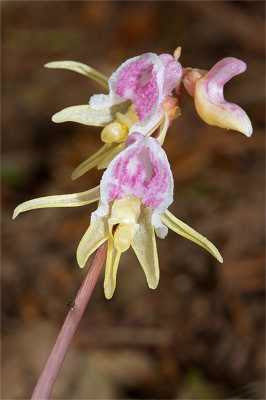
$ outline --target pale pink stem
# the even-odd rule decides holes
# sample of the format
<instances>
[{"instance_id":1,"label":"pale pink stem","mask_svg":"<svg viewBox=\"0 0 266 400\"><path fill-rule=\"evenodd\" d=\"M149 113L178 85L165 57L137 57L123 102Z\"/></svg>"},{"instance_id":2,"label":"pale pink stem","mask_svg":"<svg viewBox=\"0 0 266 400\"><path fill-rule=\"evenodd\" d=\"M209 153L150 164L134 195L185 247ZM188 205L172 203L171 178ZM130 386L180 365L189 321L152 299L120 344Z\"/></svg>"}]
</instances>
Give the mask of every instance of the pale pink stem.
<instances>
[{"instance_id":1,"label":"pale pink stem","mask_svg":"<svg viewBox=\"0 0 266 400\"><path fill-rule=\"evenodd\" d=\"M46 400L50 398L51 393L53 386L64 360L67 351L70 345L88 303L90 299L95 286L103 266L106 256L106 244L104 244L97 250L91 266L77 294L75 301L67 315L67 316L48 359L40 376L31 398L35 400Z\"/></svg>"}]
</instances>

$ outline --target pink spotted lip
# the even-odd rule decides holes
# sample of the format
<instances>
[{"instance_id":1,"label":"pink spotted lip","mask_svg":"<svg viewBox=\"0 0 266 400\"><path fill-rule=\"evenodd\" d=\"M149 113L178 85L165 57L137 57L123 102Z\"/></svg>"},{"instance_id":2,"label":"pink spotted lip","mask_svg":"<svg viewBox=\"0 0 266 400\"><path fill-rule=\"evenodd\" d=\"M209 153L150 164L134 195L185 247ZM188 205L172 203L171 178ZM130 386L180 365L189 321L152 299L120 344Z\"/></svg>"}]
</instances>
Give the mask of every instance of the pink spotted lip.
<instances>
[{"instance_id":1,"label":"pink spotted lip","mask_svg":"<svg viewBox=\"0 0 266 400\"><path fill-rule=\"evenodd\" d=\"M104 107L108 107L126 100L131 100L134 105L139 118L141 127L143 122L147 123L150 119L156 117L161 110L162 101L180 84L182 73L182 66L170 54L163 54L159 56L153 53L146 53L142 55L135 57L124 62L111 76L109 80L109 95L94 95L90 100L90 104L92 108L99 109Z\"/></svg>"},{"instance_id":2,"label":"pink spotted lip","mask_svg":"<svg viewBox=\"0 0 266 400\"><path fill-rule=\"evenodd\" d=\"M173 201L173 177L167 157L164 151L157 140L149 137L145 138L141 133L132 133L126 143L127 147L113 159L104 173L100 185L100 206L95 215L101 216L108 211L108 204L117 199L133 196L141 200L143 205L152 209L154 214L153 221L155 226L161 228L160 218L160 214L166 210Z\"/></svg>"},{"instance_id":3,"label":"pink spotted lip","mask_svg":"<svg viewBox=\"0 0 266 400\"><path fill-rule=\"evenodd\" d=\"M101 185L101 199L108 203L126 196L133 196L139 198L145 206L151 207L153 209L159 208L167 204L166 209L172 201L172 194L173 188L172 175L166 155L156 140L152 138L144 138L140 133L133 133L130 137L127 148L118 155L110 164L102 178Z\"/></svg>"},{"instance_id":4,"label":"pink spotted lip","mask_svg":"<svg viewBox=\"0 0 266 400\"><path fill-rule=\"evenodd\" d=\"M143 121L151 112L159 97L159 92L162 90L159 86L160 82L157 81L156 76L156 72L154 71L154 67L147 57L138 60L127 65L119 72L115 89L116 94L125 99L130 99L135 106L136 111L140 120Z\"/></svg>"}]
</instances>

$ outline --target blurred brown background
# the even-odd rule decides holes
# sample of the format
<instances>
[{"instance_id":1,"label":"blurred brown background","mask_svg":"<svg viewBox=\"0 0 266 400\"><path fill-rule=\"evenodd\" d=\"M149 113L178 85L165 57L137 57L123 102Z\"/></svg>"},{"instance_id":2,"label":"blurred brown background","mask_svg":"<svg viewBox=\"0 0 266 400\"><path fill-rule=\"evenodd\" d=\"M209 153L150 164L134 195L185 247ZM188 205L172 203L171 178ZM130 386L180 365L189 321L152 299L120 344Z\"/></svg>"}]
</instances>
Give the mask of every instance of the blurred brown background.
<instances>
[{"instance_id":1,"label":"blurred brown background","mask_svg":"<svg viewBox=\"0 0 266 400\"><path fill-rule=\"evenodd\" d=\"M73 72L43 69L43 63L56 60L74 60L84 62L108 74L127 58L149 51L159 53L172 52L178 45L182 46L181 65L207 69L224 56L234 56L247 61L248 71L233 80L226 89L227 98L241 105L250 115L254 128L254 135L250 140L237 133L209 127L199 119L188 96L183 95L182 116L172 125L165 144L175 177L175 203L170 207L173 212L215 243L224 256L224 264L219 266L212 257L196 246L171 232L165 240L158 240L161 274L160 284L156 291L149 290L142 272L132 252L123 255L118 275L118 288L112 301L105 301L101 281L97 287L55 387L54 399L207 399L264 398L264 288L264 71L265 44L264 39L264 2L179 2L7 1L2 4L2 108L3 114L2 195L3 248L2 399L28 399L85 272L79 271L75 258L76 247L87 226L93 206L69 209L36 210L11 221L12 211L18 203L42 195L68 193L85 190L96 185L101 174L94 170L75 182L70 181L71 169L100 146L99 129L69 123L56 125L51 122L51 115L67 106L86 103L90 95L101 90L96 84Z\"/></svg>"}]
</instances>

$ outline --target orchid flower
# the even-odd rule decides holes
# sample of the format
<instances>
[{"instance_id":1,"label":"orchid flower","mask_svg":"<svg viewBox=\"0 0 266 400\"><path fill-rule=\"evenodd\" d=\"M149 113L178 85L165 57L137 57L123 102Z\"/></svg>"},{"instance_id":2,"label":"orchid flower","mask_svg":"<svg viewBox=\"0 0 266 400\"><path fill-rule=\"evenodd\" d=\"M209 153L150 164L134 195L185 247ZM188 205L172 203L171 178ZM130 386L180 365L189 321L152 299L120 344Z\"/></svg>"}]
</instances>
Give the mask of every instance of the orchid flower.
<instances>
[{"instance_id":1,"label":"orchid flower","mask_svg":"<svg viewBox=\"0 0 266 400\"><path fill-rule=\"evenodd\" d=\"M96 153L87 159L74 170L71 178L76 179L95 166L101 169L106 167L112 158L124 148L124 144L128 137L133 131L137 131L146 136L153 134L160 126L159 140L162 144L171 120L178 115L178 109L177 100L173 92L180 85L182 74L182 67L178 60L181 49L177 48L174 57L169 54L157 55L153 53L147 53L127 60L116 69L108 80L103 74L84 64L71 61L53 62L44 65L49 68L61 68L78 72L94 80L104 88L108 90L108 94L96 94L91 97L88 105L81 105L69 107L53 115L52 120L57 123L70 121L88 125L104 127L101 133L101 138L105 145Z\"/></svg>"},{"instance_id":2,"label":"orchid flower","mask_svg":"<svg viewBox=\"0 0 266 400\"><path fill-rule=\"evenodd\" d=\"M80 267L84 267L90 255L103 243L107 241L108 245L104 285L104 290L106 298L110 299L113 295L116 285L116 278L120 257L131 245L146 276L148 286L153 289L157 287L159 280L159 266L155 234L162 239L166 236L169 228L178 234L190 240L203 248L213 255L219 262L223 262L222 257L216 247L207 239L173 215L168 209L173 201L173 177L167 157L157 140L151 137L146 137L139 133L133 132L126 141L125 149L112 160L103 175L99 186L85 192L66 195L44 197L27 201L17 206L14 212L13 218L23 212L39 208L54 207L73 207L98 202L98 208L92 213L90 225L81 240L77 250L77 260Z\"/></svg>"},{"instance_id":3,"label":"orchid flower","mask_svg":"<svg viewBox=\"0 0 266 400\"><path fill-rule=\"evenodd\" d=\"M182 81L189 94L194 97L195 107L199 115L207 124L217 126L222 128L235 130L244 134L245 136L250 137L253 133L251 122L245 111L237 105L226 101L224 97L224 85L233 77L245 71L247 67L243 61L232 57L222 59L218 62L208 71L190 68L185 68Z\"/></svg>"}]
</instances>

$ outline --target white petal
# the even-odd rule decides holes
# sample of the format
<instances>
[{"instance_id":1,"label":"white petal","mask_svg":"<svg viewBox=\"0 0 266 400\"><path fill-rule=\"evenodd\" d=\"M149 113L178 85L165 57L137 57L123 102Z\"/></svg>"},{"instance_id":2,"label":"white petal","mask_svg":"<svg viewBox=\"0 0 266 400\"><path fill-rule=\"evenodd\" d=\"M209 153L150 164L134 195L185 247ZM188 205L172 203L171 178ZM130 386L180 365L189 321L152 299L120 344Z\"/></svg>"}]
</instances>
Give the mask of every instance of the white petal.
<instances>
[{"instance_id":1,"label":"white petal","mask_svg":"<svg viewBox=\"0 0 266 400\"><path fill-rule=\"evenodd\" d=\"M114 293L116 286L116 282L117 272L121 255L121 252L117 251L114 246L113 240L109 238L108 245L107 256L105 274L104 285L104 289L105 297L110 300Z\"/></svg>"},{"instance_id":2,"label":"white petal","mask_svg":"<svg viewBox=\"0 0 266 400\"><path fill-rule=\"evenodd\" d=\"M93 109L88 105L79 105L75 106L68 107L58 112L52 116L52 121L56 123L69 122L75 122L91 126L104 126L112 121L113 117L112 112L110 108L106 108L99 111Z\"/></svg>"},{"instance_id":3,"label":"white petal","mask_svg":"<svg viewBox=\"0 0 266 400\"><path fill-rule=\"evenodd\" d=\"M104 75L98 71L91 67L85 64L79 62L71 61L58 61L53 62L50 62L44 65L47 68L60 69L64 69L73 71L81 74L93 80L98 82L100 85L106 89L108 89L108 78Z\"/></svg>"},{"instance_id":4,"label":"white petal","mask_svg":"<svg viewBox=\"0 0 266 400\"><path fill-rule=\"evenodd\" d=\"M139 227L135 234L131 245L135 253L146 276L147 281L149 288L154 289L157 287L159 280L159 275L160 275L156 241L153 227L151 223L151 211L147 208L143 208L139 220Z\"/></svg>"},{"instance_id":5,"label":"white petal","mask_svg":"<svg viewBox=\"0 0 266 400\"><path fill-rule=\"evenodd\" d=\"M24 202L16 207L14 211L13 218L14 219L21 213L27 211L35 209L45 208L60 207L73 207L86 205L96 201L99 199L99 186L94 188L83 192L64 195L47 196L39 198L34 199Z\"/></svg>"},{"instance_id":6,"label":"white petal","mask_svg":"<svg viewBox=\"0 0 266 400\"><path fill-rule=\"evenodd\" d=\"M171 213L167 210L161 217L163 223L168 226L171 230L184 237L202 247L216 258L219 262L223 263L223 259L217 248L205 237L200 234L183 222L177 218Z\"/></svg>"},{"instance_id":7,"label":"white petal","mask_svg":"<svg viewBox=\"0 0 266 400\"><path fill-rule=\"evenodd\" d=\"M103 243L107 240L108 236L108 232L106 227L106 223L105 219L99 218L93 218L89 227L83 236L78 246L76 255L78 264L82 268L84 267L90 255Z\"/></svg>"}]
</instances>

